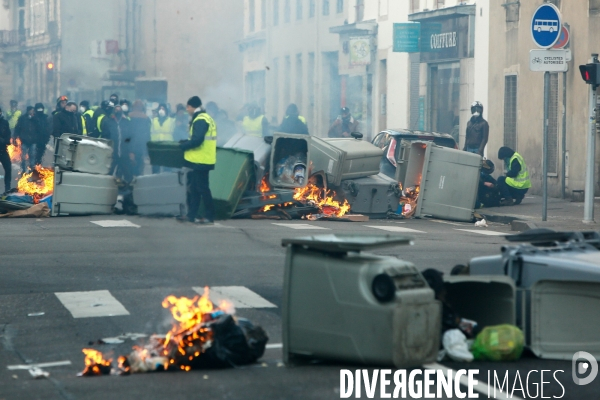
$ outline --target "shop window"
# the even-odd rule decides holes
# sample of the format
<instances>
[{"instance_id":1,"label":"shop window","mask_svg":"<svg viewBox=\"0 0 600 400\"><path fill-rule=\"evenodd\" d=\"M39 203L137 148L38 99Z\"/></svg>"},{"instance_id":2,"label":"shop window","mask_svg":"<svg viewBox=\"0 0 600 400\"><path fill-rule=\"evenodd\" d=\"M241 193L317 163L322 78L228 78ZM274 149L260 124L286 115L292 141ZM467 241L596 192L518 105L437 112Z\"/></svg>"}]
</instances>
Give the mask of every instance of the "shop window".
<instances>
[{"instance_id":1,"label":"shop window","mask_svg":"<svg viewBox=\"0 0 600 400\"><path fill-rule=\"evenodd\" d=\"M589 0L589 10L591 14L595 14L596 15L600 14L600 0Z\"/></svg>"},{"instance_id":2,"label":"shop window","mask_svg":"<svg viewBox=\"0 0 600 400\"><path fill-rule=\"evenodd\" d=\"M516 151L517 149L517 75L510 75L505 77L504 109L504 145L511 148Z\"/></svg>"},{"instance_id":3,"label":"shop window","mask_svg":"<svg viewBox=\"0 0 600 400\"><path fill-rule=\"evenodd\" d=\"M285 23L289 23L291 20L291 0L285 0L284 11L284 21Z\"/></svg>"},{"instance_id":4,"label":"shop window","mask_svg":"<svg viewBox=\"0 0 600 400\"><path fill-rule=\"evenodd\" d=\"M430 83L428 87L430 101L429 114L429 126L432 131L451 134L459 118L460 90L460 63L455 62L453 63L445 63L432 66L430 70Z\"/></svg>"},{"instance_id":5,"label":"shop window","mask_svg":"<svg viewBox=\"0 0 600 400\"><path fill-rule=\"evenodd\" d=\"M557 174L558 170L559 140L559 73L550 73L550 79L548 121L548 174Z\"/></svg>"},{"instance_id":6,"label":"shop window","mask_svg":"<svg viewBox=\"0 0 600 400\"><path fill-rule=\"evenodd\" d=\"M303 17L303 1L305 0L296 0L296 18L297 20L301 20Z\"/></svg>"},{"instance_id":7,"label":"shop window","mask_svg":"<svg viewBox=\"0 0 600 400\"><path fill-rule=\"evenodd\" d=\"M273 0L273 25L276 26L279 24L279 0Z\"/></svg>"},{"instance_id":8,"label":"shop window","mask_svg":"<svg viewBox=\"0 0 600 400\"><path fill-rule=\"evenodd\" d=\"M249 0L249 32L254 32L255 28L255 0Z\"/></svg>"},{"instance_id":9,"label":"shop window","mask_svg":"<svg viewBox=\"0 0 600 400\"><path fill-rule=\"evenodd\" d=\"M420 8L420 0L410 0L410 13L414 13L419 12Z\"/></svg>"},{"instance_id":10,"label":"shop window","mask_svg":"<svg viewBox=\"0 0 600 400\"><path fill-rule=\"evenodd\" d=\"M520 1L518 0L506 0L506 2L501 5L505 8L506 16L506 21L507 23L512 22L517 22L519 21L520 11Z\"/></svg>"}]
</instances>

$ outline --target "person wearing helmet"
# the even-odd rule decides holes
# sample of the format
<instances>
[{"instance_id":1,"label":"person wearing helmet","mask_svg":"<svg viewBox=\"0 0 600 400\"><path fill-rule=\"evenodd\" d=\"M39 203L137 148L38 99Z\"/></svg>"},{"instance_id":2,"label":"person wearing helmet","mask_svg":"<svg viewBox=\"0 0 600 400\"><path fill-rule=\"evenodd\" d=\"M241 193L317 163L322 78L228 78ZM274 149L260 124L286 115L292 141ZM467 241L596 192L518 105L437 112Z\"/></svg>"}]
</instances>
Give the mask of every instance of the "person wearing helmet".
<instances>
[{"instance_id":1,"label":"person wearing helmet","mask_svg":"<svg viewBox=\"0 0 600 400\"><path fill-rule=\"evenodd\" d=\"M478 154L483 157L484 155L484 150L488 142L489 134L489 124L483 117L483 104L476 100L471 106L471 110L472 116L467 125L466 134L466 138L463 150L471 153Z\"/></svg>"},{"instance_id":2,"label":"person wearing helmet","mask_svg":"<svg viewBox=\"0 0 600 400\"><path fill-rule=\"evenodd\" d=\"M54 116L63 110L64 110L68 102L68 97L63 95L58 98L56 104L56 109L52 112L52 116Z\"/></svg>"},{"instance_id":3,"label":"person wearing helmet","mask_svg":"<svg viewBox=\"0 0 600 400\"><path fill-rule=\"evenodd\" d=\"M481 170L477 196L476 208L491 207L496 207L500 206L501 200L501 195L496 181L492 176L495 169L494 163L491 160L483 159Z\"/></svg>"}]
</instances>

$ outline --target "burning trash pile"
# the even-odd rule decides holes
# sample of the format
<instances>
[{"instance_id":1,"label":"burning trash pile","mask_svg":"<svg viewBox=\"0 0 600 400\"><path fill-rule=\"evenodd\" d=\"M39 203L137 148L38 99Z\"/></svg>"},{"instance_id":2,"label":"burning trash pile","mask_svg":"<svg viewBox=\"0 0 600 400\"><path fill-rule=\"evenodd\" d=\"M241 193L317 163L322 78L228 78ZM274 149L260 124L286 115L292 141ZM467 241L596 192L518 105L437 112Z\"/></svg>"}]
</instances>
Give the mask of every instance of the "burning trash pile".
<instances>
[{"instance_id":1,"label":"burning trash pile","mask_svg":"<svg viewBox=\"0 0 600 400\"><path fill-rule=\"evenodd\" d=\"M313 220L324 218L341 218L350 211L350 206L346 198L342 201L336 199L336 192L327 190L319 187L315 184L309 183L306 187L295 189L294 200L316 207L320 211L316 214L311 214L306 216L306 219Z\"/></svg>"},{"instance_id":2,"label":"burning trash pile","mask_svg":"<svg viewBox=\"0 0 600 400\"><path fill-rule=\"evenodd\" d=\"M125 375L136 373L159 371L189 371L194 369L225 368L254 363L263 355L268 338L262 327L253 325L249 320L233 316L233 306L225 301L217 307L209 300L209 289L205 288L203 295L192 298L169 296L163 301L162 306L169 309L174 320L173 328L165 335L152 335L148 343L142 346L135 346L129 355L118 357L118 365L113 368L112 359L106 359L103 354L91 349L84 349L85 359L85 369L79 376L95 376L112 374Z\"/></svg>"},{"instance_id":3,"label":"burning trash pile","mask_svg":"<svg viewBox=\"0 0 600 400\"><path fill-rule=\"evenodd\" d=\"M54 186L54 171L49 168L45 168L40 165L37 165L34 171L25 173L22 176L19 180L17 185L18 193L31 196L33 204L37 204L45 197L52 194Z\"/></svg>"},{"instance_id":4,"label":"burning trash pile","mask_svg":"<svg viewBox=\"0 0 600 400\"><path fill-rule=\"evenodd\" d=\"M8 154L10 158L12 163L17 163L21 162L22 153L21 146L21 141L18 137L14 142L8 146L7 147Z\"/></svg>"},{"instance_id":5,"label":"burning trash pile","mask_svg":"<svg viewBox=\"0 0 600 400\"><path fill-rule=\"evenodd\" d=\"M400 199L399 207L402 211L402 216L406 218L410 218L415 214L419 197L420 190L420 186L416 186L402 190L402 196Z\"/></svg>"}]
</instances>

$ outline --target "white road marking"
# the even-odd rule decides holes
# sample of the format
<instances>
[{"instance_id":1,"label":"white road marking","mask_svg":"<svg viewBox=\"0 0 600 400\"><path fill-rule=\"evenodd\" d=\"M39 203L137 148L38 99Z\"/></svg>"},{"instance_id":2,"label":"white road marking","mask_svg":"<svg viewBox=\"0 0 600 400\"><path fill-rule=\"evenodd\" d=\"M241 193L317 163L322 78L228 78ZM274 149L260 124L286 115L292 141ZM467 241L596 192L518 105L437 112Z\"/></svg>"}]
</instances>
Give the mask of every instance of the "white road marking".
<instances>
[{"instance_id":1,"label":"white road marking","mask_svg":"<svg viewBox=\"0 0 600 400\"><path fill-rule=\"evenodd\" d=\"M140 228L140 226L131 222L127 220L104 220L100 221L90 221L94 224L107 228L119 227L136 228Z\"/></svg>"},{"instance_id":2,"label":"white road marking","mask_svg":"<svg viewBox=\"0 0 600 400\"><path fill-rule=\"evenodd\" d=\"M429 219L429 221L439 223L451 225L458 226L467 226L467 224L456 223L445 221L433 219Z\"/></svg>"},{"instance_id":3,"label":"white road marking","mask_svg":"<svg viewBox=\"0 0 600 400\"><path fill-rule=\"evenodd\" d=\"M489 392L490 398L501 399L509 399L524 400L520 397L516 396L510 396L496 388L496 395L494 398L494 387L479 382L473 388L477 391L487 396ZM442 370L446 376L448 376L448 372L452 372L453 377L456 376L456 371L437 363L435 363L422 365L425 369L438 370ZM468 386L468 377L462 374L460 378L460 383L464 386Z\"/></svg>"},{"instance_id":4,"label":"white road marking","mask_svg":"<svg viewBox=\"0 0 600 400\"><path fill-rule=\"evenodd\" d=\"M330 230L330 228L321 227L308 224L296 224L288 223L290 224L282 223L273 223L273 225L280 226L297 230Z\"/></svg>"},{"instance_id":5,"label":"white road marking","mask_svg":"<svg viewBox=\"0 0 600 400\"><path fill-rule=\"evenodd\" d=\"M64 361L52 362L35 364L15 365L11 365L7 366L8 371L9 370L28 370L34 368L45 368L61 366L72 365L71 361L66 360Z\"/></svg>"},{"instance_id":6,"label":"white road marking","mask_svg":"<svg viewBox=\"0 0 600 400\"><path fill-rule=\"evenodd\" d=\"M54 293L62 303L71 313L74 318L102 317L113 316L129 315L129 313L121 303L117 299L112 296L108 290L98 290L100 291L78 292L68 292Z\"/></svg>"},{"instance_id":7,"label":"white road marking","mask_svg":"<svg viewBox=\"0 0 600 400\"><path fill-rule=\"evenodd\" d=\"M366 226L365 224L365 227L376 229L378 229L390 232L407 233L425 233L427 232L412 229L403 227L391 226Z\"/></svg>"},{"instance_id":8,"label":"white road marking","mask_svg":"<svg viewBox=\"0 0 600 400\"><path fill-rule=\"evenodd\" d=\"M282 343L275 343L273 344L268 344L266 345L266 349L281 349L283 347Z\"/></svg>"},{"instance_id":9,"label":"white road marking","mask_svg":"<svg viewBox=\"0 0 600 400\"><path fill-rule=\"evenodd\" d=\"M509 234L509 233L498 232L496 231L483 230L467 229L455 229L457 230L466 232L473 233L490 236L505 236Z\"/></svg>"},{"instance_id":10,"label":"white road marking","mask_svg":"<svg viewBox=\"0 0 600 400\"><path fill-rule=\"evenodd\" d=\"M211 301L217 305L222 301L227 301L233 304L235 308L275 308L277 307L256 293L243 286L229 286L221 287L215 286L213 287L209 287L209 297ZM200 294L204 294L204 287L193 287L193 290Z\"/></svg>"}]
</instances>

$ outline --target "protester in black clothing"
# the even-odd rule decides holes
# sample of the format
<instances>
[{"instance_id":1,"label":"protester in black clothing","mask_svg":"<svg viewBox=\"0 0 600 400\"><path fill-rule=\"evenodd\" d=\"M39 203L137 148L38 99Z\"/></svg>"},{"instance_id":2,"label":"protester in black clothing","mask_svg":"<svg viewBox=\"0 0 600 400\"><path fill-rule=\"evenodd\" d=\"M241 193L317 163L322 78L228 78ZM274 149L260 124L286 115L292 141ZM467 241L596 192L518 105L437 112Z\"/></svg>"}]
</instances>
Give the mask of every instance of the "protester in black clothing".
<instances>
[{"instance_id":1,"label":"protester in black clothing","mask_svg":"<svg viewBox=\"0 0 600 400\"><path fill-rule=\"evenodd\" d=\"M82 135L83 129L81 121L81 117L77 114L77 104L73 102L69 102L64 109L57 113L53 117L53 125L52 136L57 138L66 133L73 134Z\"/></svg>"},{"instance_id":2,"label":"protester in black clothing","mask_svg":"<svg viewBox=\"0 0 600 400\"><path fill-rule=\"evenodd\" d=\"M151 126L151 121L145 112L145 108L143 102L137 99L133 104L129 114L131 135L132 139L130 145L131 155L132 153L134 158L133 165L133 176L139 176L144 174L145 159L147 152L147 144L150 140Z\"/></svg>"},{"instance_id":3,"label":"protester in black clothing","mask_svg":"<svg viewBox=\"0 0 600 400\"><path fill-rule=\"evenodd\" d=\"M28 167L32 170L34 170L36 158L36 144L38 140L38 127L35 120L33 119L35 112L34 107L28 106L25 114L20 117L15 128L14 138L21 140L21 149L22 153L21 158L21 168L24 173Z\"/></svg>"},{"instance_id":4,"label":"protester in black clothing","mask_svg":"<svg viewBox=\"0 0 600 400\"><path fill-rule=\"evenodd\" d=\"M56 108L52 113L53 116L60 112L60 111L64 110L68 102L68 97L63 95L64 96L61 96L57 99Z\"/></svg>"},{"instance_id":5,"label":"protester in black clothing","mask_svg":"<svg viewBox=\"0 0 600 400\"><path fill-rule=\"evenodd\" d=\"M45 114L45 108L42 103L38 103L34 106L35 112L34 119L36 123L37 127L36 157L35 164L41 166L43 159L46 149L46 147L49 142L52 131L49 119L47 114Z\"/></svg>"},{"instance_id":6,"label":"protester in black clothing","mask_svg":"<svg viewBox=\"0 0 600 400\"><path fill-rule=\"evenodd\" d=\"M5 192L7 192L11 189L12 171L11 159L8 153L7 148L10 144L11 138L11 132L8 120L5 119L1 108L0 110L0 163L4 170L4 176Z\"/></svg>"},{"instance_id":7,"label":"protester in black clothing","mask_svg":"<svg viewBox=\"0 0 600 400\"><path fill-rule=\"evenodd\" d=\"M113 143L113 161L111 169L111 174L117 173L114 175L128 183L132 181L133 177L133 162L135 158L130 149L131 143L131 121L124 115L121 104L115 108L112 118L116 128L114 137L112 137Z\"/></svg>"},{"instance_id":8,"label":"protester in black clothing","mask_svg":"<svg viewBox=\"0 0 600 400\"><path fill-rule=\"evenodd\" d=\"M215 211L209 183L209 172L215 168L216 158L216 150L217 128L213 119L201 108L202 104L201 100L197 95L188 100L187 110L191 117L189 140L182 140L179 145L184 152L184 166L190 170L187 175L188 187L187 199L188 207L187 221L198 222L202 224L214 224ZM201 201L205 207L205 216L201 220L196 218Z\"/></svg>"},{"instance_id":9,"label":"protester in black clothing","mask_svg":"<svg viewBox=\"0 0 600 400\"><path fill-rule=\"evenodd\" d=\"M496 207L500 206L501 196L497 181L490 175L495 171L495 166L491 160L483 160L478 189L476 208L489 207Z\"/></svg>"},{"instance_id":10,"label":"protester in black clothing","mask_svg":"<svg viewBox=\"0 0 600 400\"><path fill-rule=\"evenodd\" d=\"M290 104L286 111L286 115L278 129L278 132L293 134L304 134L308 135L309 133L307 126L303 117L300 117L298 107L294 104Z\"/></svg>"}]
</instances>

